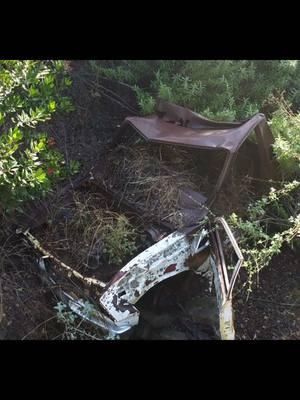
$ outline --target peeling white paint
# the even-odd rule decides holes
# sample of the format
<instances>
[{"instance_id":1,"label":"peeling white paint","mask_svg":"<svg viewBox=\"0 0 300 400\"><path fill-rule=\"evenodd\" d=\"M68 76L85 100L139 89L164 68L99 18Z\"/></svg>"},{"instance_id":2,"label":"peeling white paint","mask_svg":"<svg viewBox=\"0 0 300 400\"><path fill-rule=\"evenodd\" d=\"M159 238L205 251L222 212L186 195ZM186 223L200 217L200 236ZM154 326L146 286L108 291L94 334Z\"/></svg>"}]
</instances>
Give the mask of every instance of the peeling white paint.
<instances>
[{"instance_id":1,"label":"peeling white paint","mask_svg":"<svg viewBox=\"0 0 300 400\"><path fill-rule=\"evenodd\" d=\"M133 306L147 291L160 282L189 269L186 262L189 257L198 253L202 248L197 248L200 241L209 233L204 229L191 240L184 233L176 232L172 233L157 243L147 249L134 258L124 267L120 271L123 275L108 288L100 298L100 305L112 316L113 320L119 322L127 319L133 314L138 314L138 310Z\"/></svg>"},{"instance_id":2,"label":"peeling white paint","mask_svg":"<svg viewBox=\"0 0 300 400\"><path fill-rule=\"evenodd\" d=\"M196 233L193 237L189 237L185 234L177 231L172 233L144 251L127 263L118 273L114 280L103 289L103 293L99 300L101 308L106 311L107 315L99 309L88 316L84 313L84 300L76 299L65 292L61 291L62 296L73 312L106 331L118 334L125 332L139 323L139 311L134 305L147 291L160 282L184 271L192 269L194 273L203 275L210 280L214 277L214 283L219 311L219 331L221 339L226 340L235 338L232 304L232 290L243 259L237 244L226 222L222 217L216 220L222 224L238 257L238 262L235 268L231 281L226 285L228 279L227 273L217 260L216 254L223 249L214 249L209 240L208 230L204 229ZM188 260L210 247L210 255L199 259L199 266L197 263L191 268ZM43 258L41 258L39 264L43 279L47 279L53 284L53 280L47 273ZM38 248L43 254L43 247Z\"/></svg>"}]
</instances>

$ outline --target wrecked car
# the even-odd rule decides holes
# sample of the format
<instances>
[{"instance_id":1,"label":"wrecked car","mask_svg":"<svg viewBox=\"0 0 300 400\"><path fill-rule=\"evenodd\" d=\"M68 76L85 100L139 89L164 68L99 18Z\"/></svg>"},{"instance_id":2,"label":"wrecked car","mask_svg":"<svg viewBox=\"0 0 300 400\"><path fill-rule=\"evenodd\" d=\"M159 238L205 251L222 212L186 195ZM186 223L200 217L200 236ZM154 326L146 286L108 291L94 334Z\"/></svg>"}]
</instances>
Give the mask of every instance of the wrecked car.
<instances>
[{"instance_id":1,"label":"wrecked car","mask_svg":"<svg viewBox=\"0 0 300 400\"><path fill-rule=\"evenodd\" d=\"M138 221L138 228L133 228L144 240L142 244L134 245L133 257L115 268L102 267L102 275L97 269L103 260L101 250L105 249L105 229L101 238L96 238L94 229L92 233L93 249L89 248L88 257L80 259L76 256L67 263L63 259L66 249L61 253L49 247L49 243L62 243L63 239L50 239L50 234L41 235L38 228L43 224L48 224L51 218L55 229L59 226L58 220L67 220L78 201L71 200L73 208L61 207L59 215L49 217L37 223L36 219L20 230L27 240L38 252L38 266L43 281L55 288L56 295L80 316L110 333L119 334L126 332L138 324L140 315L137 303L149 290L161 282L188 270L199 276L209 277L213 282L219 317L218 331L220 339L234 339L235 335L232 302L233 289L243 261L243 257L236 240L225 219L213 213L211 209L235 164L240 148L254 131L256 140L251 142L259 161L259 175L266 179L274 177L274 163L272 153L273 136L262 113L241 122L219 122L213 121L185 108L159 99L156 114L146 117L127 117L118 129L107 152L84 179L68 188L63 197L65 204L75 188L101 193L100 206L103 211L97 218L99 209L92 198L93 214L86 224L89 228L98 217L100 221L112 211L118 209ZM84 309L86 291L92 290L96 305L92 313L87 314ZM81 251L84 246L85 229L81 242L74 239L75 249ZM57 279L63 270L67 277L63 284ZM85 264L89 271L88 275L84 274L78 264ZM80 203L82 208L86 207L86 200ZM81 219L76 213L75 222ZM70 231L76 225L68 225ZM54 206L59 209L59 201Z\"/></svg>"}]
</instances>

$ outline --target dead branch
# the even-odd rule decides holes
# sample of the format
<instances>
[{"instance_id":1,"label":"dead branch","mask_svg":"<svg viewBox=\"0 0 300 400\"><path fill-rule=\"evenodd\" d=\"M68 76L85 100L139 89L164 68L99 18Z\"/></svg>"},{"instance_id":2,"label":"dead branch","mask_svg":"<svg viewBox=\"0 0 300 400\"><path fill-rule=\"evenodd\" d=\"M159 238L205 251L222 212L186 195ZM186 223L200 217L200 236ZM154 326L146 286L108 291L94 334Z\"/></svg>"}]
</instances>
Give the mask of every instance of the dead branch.
<instances>
[{"instance_id":1,"label":"dead branch","mask_svg":"<svg viewBox=\"0 0 300 400\"><path fill-rule=\"evenodd\" d=\"M105 283L94 278L89 278L85 277L77 271L62 262L57 258L46 250L33 235L30 234L28 230L22 233L25 235L28 240L32 243L34 247L46 256L55 262L55 264L60 266L62 268L68 272L68 275L72 275L76 277L78 279L89 285L94 285L103 288L107 285Z\"/></svg>"},{"instance_id":2,"label":"dead branch","mask_svg":"<svg viewBox=\"0 0 300 400\"><path fill-rule=\"evenodd\" d=\"M251 300L258 302L268 303L278 305L292 307L300 307L300 304L298 303L285 303L277 302L269 300L256 298L254 298Z\"/></svg>"}]
</instances>

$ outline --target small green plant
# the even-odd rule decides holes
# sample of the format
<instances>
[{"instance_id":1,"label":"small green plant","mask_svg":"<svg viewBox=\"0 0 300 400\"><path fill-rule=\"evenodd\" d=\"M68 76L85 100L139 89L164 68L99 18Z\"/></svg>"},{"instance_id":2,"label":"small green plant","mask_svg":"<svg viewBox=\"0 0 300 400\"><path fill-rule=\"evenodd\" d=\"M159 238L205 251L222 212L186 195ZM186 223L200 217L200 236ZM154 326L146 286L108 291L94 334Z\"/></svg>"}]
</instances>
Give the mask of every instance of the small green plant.
<instances>
[{"instance_id":1,"label":"small green plant","mask_svg":"<svg viewBox=\"0 0 300 400\"><path fill-rule=\"evenodd\" d=\"M109 263L122 264L123 260L127 257L131 255L137 250L136 241L136 234L134 229L131 225L128 219L123 215L119 215L116 220L115 224L111 225L105 225L103 231L103 241L104 245L103 252L108 255Z\"/></svg>"},{"instance_id":2,"label":"small green plant","mask_svg":"<svg viewBox=\"0 0 300 400\"><path fill-rule=\"evenodd\" d=\"M247 218L242 219L234 213L229 217L229 222L239 238L239 243L241 250L245 257L244 266L248 274L248 292L251 292L253 277L269 264L274 255L279 254L284 244L292 245L295 238L299 238L300 232L300 207L299 194L300 182L295 181L284 184L280 189L271 188L268 195L249 205ZM293 213L291 216L291 209Z\"/></svg>"},{"instance_id":3,"label":"small green plant","mask_svg":"<svg viewBox=\"0 0 300 400\"><path fill-rule=\"evenodd\" d=\"M115 212L108 209L108 205L105 199L92 193L85 194L74 193L74 213L73 218L67 219L64 226L65 233L68 244L68 249L74 256L79 264L89 265L91 259L100 261L100 259L106 263L120 265L138 249L137 242L139 234L136 227L132 223L123 213Z\"/></svg>"},{"instance_id":4,"label":"small green plant","mask_svg":"<svg viewBox=\"0 0 300 400\"><path fill-rule=\"evenodd\" d=\"M79 317L74 313L73 312L68 310L68 308L64 303L60 302L53 308L58 311L57 312L56 317L57 315L57 320L64 325L65 329L62 337L64 340L64 338L68 340L74 340L78 339L78 335L76 329L76 323Z\"/></svg>"},{"instance_id":5,"label":"small green plant","mask_svg":"<svg viewBox=\"0 0 300 400\"><path fill-rule=\"evenodd\" d=\"M148 115L153 113L155 109L155 105L156 103L155 98L146 92L142 90L137 86L135 86L135 91L137 98L138 103L141 109L143 115Z\"/></svg>"},{"instance_id":6,"label":"small green plant","mask_svg":"<svg viewBox=\"0 0 300 400\"><path fill-rule=\"evenodd\" d=\"M106 77L122 82L126 82L130 83L135 81L135 78L132 72L133 71L128 70L121 66L117 66L113 68L106 67L106 68L99 65L94 61L91 61L91 65L94 71L95 71L100 74L102 74Z\"/></svg>"},{"instance_id":7,"label":"small green plant","mask_svg":"<svg viewBox=\"0 0 300 400\"><path fill-rule=\"evenodd\" d=\"M69 168L66 167L64 158L62 154L51 146L45 133L35 134L34 137L26 137L26 132L24 133L18 128L11 128L8 133L4 134L0 137L0 203L4 205L7 211L21 206L24 201L46 194L57 180L64 179L69 175L78 171L78 163L75 162L71 163Z\"/></svg>"},{"instance_id":8,"label":"small green plant","mask_svg":"<svg viewBox=\"0 0 300 400\"><path fill-rule=\"evenodd\" d=\"M66 340L115 340L119 339L119 336L111 333L105 334L101 331L99 332L91 327L83 326L84 322L84 318L80 317L68 308L67 305L59 301L54 308L57 312L56 313L57 321L64 325L64 331L61 337ZM88 301L83 302L81 311L84 317L91 318L95 312L95 307Z\"/></svg>"}]
</instances>

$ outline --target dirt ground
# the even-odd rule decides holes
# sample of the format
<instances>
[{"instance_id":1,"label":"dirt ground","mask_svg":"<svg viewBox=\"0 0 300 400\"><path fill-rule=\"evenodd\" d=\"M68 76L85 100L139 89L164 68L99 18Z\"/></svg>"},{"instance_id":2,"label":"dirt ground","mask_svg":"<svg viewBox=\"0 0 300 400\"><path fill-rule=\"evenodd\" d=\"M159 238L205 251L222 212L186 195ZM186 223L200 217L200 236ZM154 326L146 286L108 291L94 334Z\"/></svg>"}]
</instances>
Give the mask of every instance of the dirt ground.
<instances>
[{"instance_id":1,"label":"dirt ground","mask_svg":"<svg viewBox=\"0 0 300 400\"><path fill-rule=\"evenodd\" d=\"M94 75L87 61L73 61L67 63L74 82L70 93L76 110L67 116L58 116L43 128L56 140L58 147L65 155L67 163L71 158L81 162L80 176L85 175L97 160L101 159L111 138L112 133L126 116L135 114L130 108L138 109L134 95L130 88L107 81L96 82ZM12 237L0 246L0 339L60 339L64 337L65 326L57 321L55 307L57 301L49 289L42 286L34 262L34 257L19 240ZM243 281L238 282L236 294L234 299L236 335L238 340L269 339L300 339L300 258L296 251L286 249L259 275L259 281L254 284L253 291L248 300L244 291L239 291ZM203 279L178 276L150 291L137 306L142 310L140 325L132 330L129 339L166 339L183 340L216 339L216 334L211 330L216 318L214 298ZM107 89L116 93L130 105L129 109L122 105L112 92L102 91L100 85L104 85ZM7 252L14 250L14 257L7 257Z\"/></svg>"},{"instance_id":2,"label":"dirt ground","mask_svg":"<svg viewBox=\"0 0 300 400\"><path fill-rule=\"evenodd\" d=\"M269 266L261 272L251 294L247 302L246 296L238 295L234 301L235 305L236 329L237 339L258 340L288 340L300 339L300 260L299 253L286 247L283 252L274 258Z\"/></svg>"}]
</instances>

